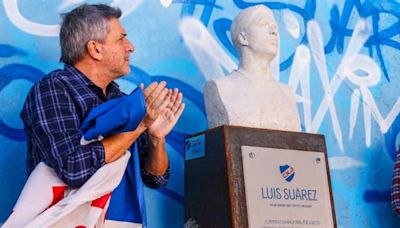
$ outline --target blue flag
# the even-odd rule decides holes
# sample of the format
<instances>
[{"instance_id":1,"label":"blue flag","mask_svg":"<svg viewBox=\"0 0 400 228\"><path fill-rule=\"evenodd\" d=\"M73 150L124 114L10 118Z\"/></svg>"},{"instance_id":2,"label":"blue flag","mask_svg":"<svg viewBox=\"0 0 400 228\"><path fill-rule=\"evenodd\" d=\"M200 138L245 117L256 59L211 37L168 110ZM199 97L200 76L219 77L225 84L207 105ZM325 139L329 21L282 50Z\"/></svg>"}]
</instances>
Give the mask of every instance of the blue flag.
<instances>
[{"instance_id":1,"label":"blue flag","mask_svg":"<svg viewBox=\"0 0 400 228\"><path fill-rule=\"evenodd\" d=\"M89 114L82 124L81 129L84 141L88 141L96 139L100 136L105 137L109 135L124 132L135 130L143 118L146 113L146 107L143 93L140 88L136 88L130 95L110 100L94 108ZM141 177L139 155L137 145L135 142L130 149L132 155L129 160L123 178L117 188L113 191L107 215L107 219L111 220L128 222L141 223L146 227L146 211L144 199L143 184Z\"/></svg>"}]
</instances>

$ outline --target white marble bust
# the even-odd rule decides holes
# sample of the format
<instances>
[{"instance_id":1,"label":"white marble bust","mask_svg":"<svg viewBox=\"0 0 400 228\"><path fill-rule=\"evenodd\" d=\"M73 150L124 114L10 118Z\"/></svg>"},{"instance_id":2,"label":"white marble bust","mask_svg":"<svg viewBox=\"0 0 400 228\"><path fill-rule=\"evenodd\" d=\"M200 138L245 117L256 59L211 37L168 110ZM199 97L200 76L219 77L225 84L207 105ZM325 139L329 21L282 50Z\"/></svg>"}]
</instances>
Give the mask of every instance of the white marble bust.
<instances>
[{"instance_id":1,"label":"white marble bust","mask_svg":"<svg viewBox=\"0 0 400 228\"><path fill-rule=\"evenodd\" d=\"M224 124L250 127L285 130L292 131L300 131L300 120L295 100L294 92L289 86L276 82L271 72L270 63L276 55L279 49L279 37L277 24L270 9L262 5L258 5L244 10L234 19L231 29L231 36L233 43L239 54L240 59L239 68L231 73L226 77L208 81L204 90L204 94L208 123L210 128L216 127Z\"/></svg>"}]
</instances>

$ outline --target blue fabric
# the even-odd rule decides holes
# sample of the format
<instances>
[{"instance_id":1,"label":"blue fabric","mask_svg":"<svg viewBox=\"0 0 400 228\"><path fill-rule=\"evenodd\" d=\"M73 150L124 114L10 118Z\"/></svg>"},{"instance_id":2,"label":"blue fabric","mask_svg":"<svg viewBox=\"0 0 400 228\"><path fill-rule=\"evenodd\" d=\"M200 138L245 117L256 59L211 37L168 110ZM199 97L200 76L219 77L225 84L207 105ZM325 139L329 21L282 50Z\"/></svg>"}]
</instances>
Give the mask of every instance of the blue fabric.
<instances>
[{"instance_id":1,"label":"blue fabric","mask_svg":"<svg viewBox=\"0 0 400 228\"><path fill-rule=\"evenodd\" d=\"M114 99L95 107L89 114L84 121L81 127L82 134L85 140L91 140L96 138L100 135L105 136L112 134L135 130L138 125L143 118L146 112L146 109L143 92L140 88L136 88L130 95Z\"/></svg>"},{"instance_id":2,"label":"blue fabric","mask_svg":"<svg viewBox=\"0 0 400 228\"><path fill-rule=\"evenodd\" d=\"M110 100L94 108L83 122L81 129L82 134L86 140L91 140L96 138L100 135L105 137L111 134L135 130L140 122L143 118L146 112L144 97L141 88L136 88L130 95ZM120 183L117 188L113 191L107 215L107 219L127 222L142 223L146 228L146 210L144 200L143 184L141 176L141 165L137 143L135 142L130 149L132 155L128 162L126 170Z\"/></svg>"},{"instance_id":3,"label":"blue fabric","mask_svg":"<svg viewBox=\"0 0 400 228\"><path fill-rule=\"evenodd\" d=\"M111 198L109 207L106 218L110 220L122 221L138 223L142 223L143 227L146 227L147 216L146 215L146 208L144 198L143 185L140 174L139 154L137 150L137 144L135 143L131 148L132 155L128 161L127 168L122 180L118 186L113 192Z\"/></svg>"}]
</instances>

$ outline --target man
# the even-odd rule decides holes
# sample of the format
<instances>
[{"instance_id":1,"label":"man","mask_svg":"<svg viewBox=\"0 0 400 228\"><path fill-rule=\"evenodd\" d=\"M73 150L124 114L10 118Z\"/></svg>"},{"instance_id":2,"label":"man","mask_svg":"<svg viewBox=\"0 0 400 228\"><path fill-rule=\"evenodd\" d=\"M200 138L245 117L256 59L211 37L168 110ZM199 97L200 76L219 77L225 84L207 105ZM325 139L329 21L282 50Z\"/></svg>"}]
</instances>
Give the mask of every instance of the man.
<instances>
[{"instance_id":1,"label":"man","mask_svg":"<svg viewBox=\"0 0 400 228\"><path fill-rule=\"evenodd\" d=\"M278 27L274 18L271 10L263 5L258 5L244 9L234 20L231 27L231 38L235 47L238 52L240 61L238 69L233 71L229 76L207 82L204 91L204 96L208 123L210 128L226 124L260 128L276 129L294 131L300 131L300 120L296 105L294 93L291 88L286 85L276 82L273 76L270 68L270 64L277 54L279 49L279 38Z\"/></svg>"},{"instance_id":2,"label":"man","mask_svg":"<svg viewBox=\"0 0 400 228\"><path fill-rule=\"evenodd\" d=\"M169 174L168 158L165 149L165 137L173 128L183 111L182 94L177 90L167 90L165 82L153 83L143 91L146 103L146 114L135 130L107 136L103 140L85 145L80 144L81 135L80 128L82 123L90 111L95 107L111 99L125 96L113 80L130 73L129 56L135 49L127 38L127 34L118 19L121 15L121 11L103 4L93 5L84 4L64 15L60 31L61 61L65 63L65 69L54 71L35 84L29 93L21 113L28 139L28 150L27 163L29 173L42 161L54 169L58 176L70 187L77 188L83 185L99 168L120 158L136 140L140 142L138 147L143 165L141 171L143 180L149 187L159 187L166 184Z\"/></svg>"}]
</instances>

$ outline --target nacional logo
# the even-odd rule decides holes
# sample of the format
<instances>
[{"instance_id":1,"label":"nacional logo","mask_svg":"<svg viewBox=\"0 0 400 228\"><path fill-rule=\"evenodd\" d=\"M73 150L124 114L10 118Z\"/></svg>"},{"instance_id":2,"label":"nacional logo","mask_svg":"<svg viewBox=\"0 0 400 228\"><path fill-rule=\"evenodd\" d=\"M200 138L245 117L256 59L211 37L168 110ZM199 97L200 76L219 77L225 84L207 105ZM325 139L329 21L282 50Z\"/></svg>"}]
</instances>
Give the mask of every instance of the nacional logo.
<instances>
[{"instance_id":1,"label":"nacional logo","mask_svg":"<svg viewBox=\"0 0 400 228\"><path fill-rule=\"evenodd\" d=\"M280 173L281 173L283 178L288 182L291 182L293 179L295 175L295 171L293 167L289 165L285 164L287 165L283 165L279 167L280 169Z\"/></svg>"}]
</instances>

